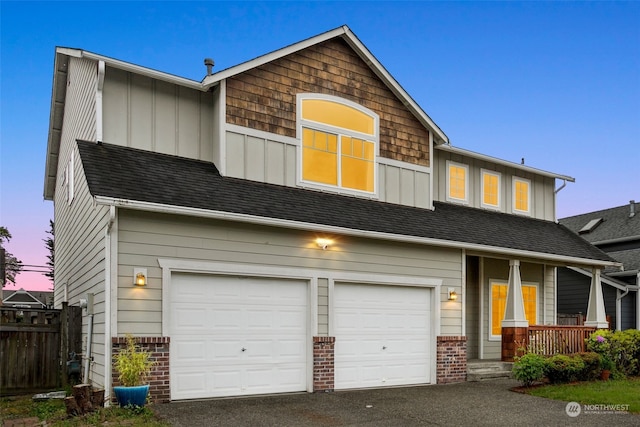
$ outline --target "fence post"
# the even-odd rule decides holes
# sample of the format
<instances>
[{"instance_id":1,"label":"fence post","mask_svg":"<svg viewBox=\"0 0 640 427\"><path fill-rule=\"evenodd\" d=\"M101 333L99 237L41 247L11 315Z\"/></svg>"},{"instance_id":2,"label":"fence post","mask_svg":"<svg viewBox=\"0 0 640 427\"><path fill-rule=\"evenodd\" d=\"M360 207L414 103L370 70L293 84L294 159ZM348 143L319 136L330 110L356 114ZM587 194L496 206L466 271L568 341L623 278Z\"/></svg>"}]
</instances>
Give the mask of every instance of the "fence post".
<instances>
[{"instance_id":1,"label":"fence post","mask_svg":"<svg viewBox=\"0 0 640 427\"><path fill-rule=\"evenodd\" d=\"M60 373L61 376L60 381L63 386L68 386L68 372L66 361L68 360L69 348L69 313L68 302L64 301L62 305L60 321L60 356L59 358L61 366Z\"/></svg>"}]
</instances>

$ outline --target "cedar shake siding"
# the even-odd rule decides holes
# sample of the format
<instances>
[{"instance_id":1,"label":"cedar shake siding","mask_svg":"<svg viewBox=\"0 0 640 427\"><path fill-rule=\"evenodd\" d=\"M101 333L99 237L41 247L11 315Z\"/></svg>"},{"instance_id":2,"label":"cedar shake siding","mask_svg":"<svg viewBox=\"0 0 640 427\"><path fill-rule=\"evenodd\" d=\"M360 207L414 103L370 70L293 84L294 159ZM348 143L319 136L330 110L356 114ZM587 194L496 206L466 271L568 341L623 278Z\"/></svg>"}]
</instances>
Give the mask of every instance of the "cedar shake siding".
<instances>
[{"instance_id":1,"label":"cedar shake siding","mask_svg":"<svg viewBox=\"0 0 640 427\"><path fill-rule=\"evenodd\" d=\"M368 65L342 40L336 38L289 55L227 79L226 118L227 123L296 138L296 94L301 93L318 93L342 97L372 110L380 115L380 156L386 158L423 166L430 166L429 151L429 133L424 127L376 75Z\"/></svg>"}]
</instances>

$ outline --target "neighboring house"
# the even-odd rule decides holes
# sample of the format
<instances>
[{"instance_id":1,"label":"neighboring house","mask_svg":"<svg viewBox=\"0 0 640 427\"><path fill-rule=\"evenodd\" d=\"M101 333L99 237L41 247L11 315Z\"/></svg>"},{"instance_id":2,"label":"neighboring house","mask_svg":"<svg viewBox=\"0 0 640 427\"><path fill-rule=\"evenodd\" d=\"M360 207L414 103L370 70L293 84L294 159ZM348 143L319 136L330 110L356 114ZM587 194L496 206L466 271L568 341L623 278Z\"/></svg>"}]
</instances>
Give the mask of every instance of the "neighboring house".
<instances>
[{"instance_id":1,"label":"neighboring house","mask_svg":"<svg viewBox=\"0 0 640 427\"><path fill-rule=\"evenodd\" d=\"M640 329L640 294L638 290L640 286L640 204L631 199L630 204L560 219L559 222L567 227L623 264L624 271L609 268L605 269L602 276L604 302L606 314L611 320L611 328L621 330L632 328ZM591 272L582 268L574 267L567 267L558 269L558 312L568 314L585 314L589 297L589 286L591 279Z\"/></svg>"},{"instance_id":2,"label":"neighboring house","mask_svg":"<svg viewBox=\"0 0 640 427\"><path fill-rule=\"evenodd\" d=\"M44 309L53 307L53 292L33 291L27 291L22 288L16 291L2 290L2 305L6 307L22 308L27 309Z\"/></svg>"},{"instance_id":3,"label":"neighboring house","mask_svg":"<svg viewBox=\"0 0 640 427\"><path fill-rule=\"evenodd\" d=\"M450 146L448 138L346 26L339 28L205 77L200 83L78 49L56 48L44 196L55 203L56 242L55 303L88 301L83 330L91 348L90 382L109 390L113 383L112 356L129 332L163 358L151 389L156 400L165 400L465 381L467 359L500 359L504 354L501 329L518 333L529 324L555 324L557 266L578 266L594 270L593 292L600 288L599 272L618 263L555 221L557 183L575 179ZM606 325L598 299L587 324Z\"/></svg>"}]
</instances>

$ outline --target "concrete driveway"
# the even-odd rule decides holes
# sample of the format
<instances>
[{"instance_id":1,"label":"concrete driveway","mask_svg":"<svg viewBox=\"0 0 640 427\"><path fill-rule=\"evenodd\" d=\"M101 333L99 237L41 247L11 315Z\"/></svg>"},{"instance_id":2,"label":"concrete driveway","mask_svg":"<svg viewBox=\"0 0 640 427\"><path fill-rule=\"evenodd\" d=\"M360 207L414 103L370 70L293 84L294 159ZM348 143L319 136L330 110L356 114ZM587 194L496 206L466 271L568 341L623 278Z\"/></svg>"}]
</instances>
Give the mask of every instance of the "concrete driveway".
<instances>
[{"instance_id":1,"label":"concrete driveway","mask_svg":"<svg viewBox=\"0 0 640 427\"><path fill-rule=\"evenodd\" d=\"M603 408L577 406L581 413L572 417L567 414L567 403L530 396L509 390L519 384L513 380L495 380L490 381L415 387L349 391L317 394L304 393L283 395L181 402L177 402L152 406L153 411L174 426L192 427L197 426L413 426L563 426L570 425L591 426L640 426L640 416L626 413L609 413ZM573 407L573 416L578 411ZM623 406L629 402L618 402Z\"/></svg>"}]
</instances>

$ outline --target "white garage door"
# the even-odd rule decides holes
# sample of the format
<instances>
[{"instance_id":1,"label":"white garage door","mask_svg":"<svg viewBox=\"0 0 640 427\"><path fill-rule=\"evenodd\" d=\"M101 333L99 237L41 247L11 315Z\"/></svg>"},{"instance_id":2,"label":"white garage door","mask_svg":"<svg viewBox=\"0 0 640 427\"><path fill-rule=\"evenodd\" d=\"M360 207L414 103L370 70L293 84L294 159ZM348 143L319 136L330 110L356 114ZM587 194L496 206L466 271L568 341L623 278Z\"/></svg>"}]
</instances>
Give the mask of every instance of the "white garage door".
<instances>
[{"instance_id":1,"label":"white garage door","mask_svg":"<svg viewBox=\"0 0 640 427\"><path fill-rule=\"evenodd\" d=\"M357 284L341 284L337 283L334 288L335 350L335 388L340 389L418 384L430 383L431 354L430 350L431 334L430 328L431 310L430 298L431 290L427 288Z\"/></svg>"},{"instance_id":2,"label":"white garage door","mask_svg":"<svg viewBox=\"0 0 640 427\"><path fill-rule=\"evenodd\" d=\"M171 286L170 321L171 346L170 357L170 387L172 400L299 391L306 391L307 365L307 283L303 281L194 274L173 274Z\"/></svg>"}]
</instances>

